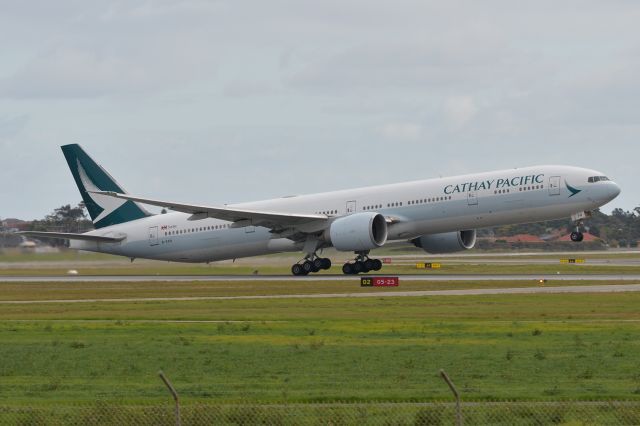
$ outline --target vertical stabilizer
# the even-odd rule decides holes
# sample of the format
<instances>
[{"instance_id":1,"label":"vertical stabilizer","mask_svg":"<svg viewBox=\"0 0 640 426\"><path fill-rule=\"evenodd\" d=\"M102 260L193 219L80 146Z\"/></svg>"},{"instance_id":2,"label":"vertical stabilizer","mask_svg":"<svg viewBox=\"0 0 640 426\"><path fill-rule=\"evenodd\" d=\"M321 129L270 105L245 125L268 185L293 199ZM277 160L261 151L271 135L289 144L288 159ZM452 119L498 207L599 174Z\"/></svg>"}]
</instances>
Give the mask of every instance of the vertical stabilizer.
<instances>
[{"instance_id":1,"label":"vertical stabilizer","mask_svg":"<svg viewBox=\"0 0 640 426\"><path fill-rule=\"evenodd\" d=\"M61 147L75 181L96 229L150 216L150 213L138 204L134 202L92 193L88 191L111 191L125 194L126 192L105 169L98 164L77 144L69 144Z\"/></svg>"}]
</instances>

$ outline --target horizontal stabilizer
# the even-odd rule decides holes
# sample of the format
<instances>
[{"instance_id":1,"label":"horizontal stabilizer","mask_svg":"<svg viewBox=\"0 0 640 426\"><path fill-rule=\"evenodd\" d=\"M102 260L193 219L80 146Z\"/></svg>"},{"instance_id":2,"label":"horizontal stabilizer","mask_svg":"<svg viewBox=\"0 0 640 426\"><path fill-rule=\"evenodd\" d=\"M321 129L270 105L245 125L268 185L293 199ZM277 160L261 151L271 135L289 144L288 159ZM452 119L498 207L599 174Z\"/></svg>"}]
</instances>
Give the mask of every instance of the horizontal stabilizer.
<instances>
[{"instance_id":1,"label":"horizontal stabilizer","mask_svg":"<svg viewBox=\"0 0 640 426\"><path fill-rule=\"evenodd\" d=\"M106 243L116 243L124 240L127 236L115 237L107 237L94 235L69 233L50 232L28 231L20 232L16 234L23 235L38 238L52 238L59 239L78 240L99 242Z\"/></svg>"}]
</instances>

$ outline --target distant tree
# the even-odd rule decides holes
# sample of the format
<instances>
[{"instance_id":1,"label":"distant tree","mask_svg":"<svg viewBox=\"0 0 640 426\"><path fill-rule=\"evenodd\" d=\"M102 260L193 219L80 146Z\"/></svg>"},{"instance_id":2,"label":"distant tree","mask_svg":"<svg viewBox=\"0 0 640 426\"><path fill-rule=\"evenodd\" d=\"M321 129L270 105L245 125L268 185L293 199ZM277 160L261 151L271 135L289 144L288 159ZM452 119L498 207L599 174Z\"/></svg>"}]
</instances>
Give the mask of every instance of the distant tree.
<instances>
[{"instance_id":1,"label":"distant tree","mask_svg":"<svg viewBox=\"0 0 640 426\"><path fill-rule=\"evenodd\" d=\"M32 222L29 229L35 231L71 232L73 233L82 232L91 229L92 225L91 221L87 219L87 215L85 212L85 205L81 201L77 206L73 207L69 204L57 208L51 213L45 216L44 220L37 220ZM56 246L65 246L65 240L55 240L51 239L50 244Z\"/></svg>"},{"instance_id":2,"label":"distant tree","mask_svg":"<svg viewBox=\"0 0 640 426\"><path fill-rule=\"evenodd\" d=\"M84 204L80 203L77 207L72 207L68 204L55 209L54 212L46 216L45 220L56 222L76 222L86 218L86 215L84 211Z\"/></svg>"},{"instance_id":3,"label":"distant tree","mask_svg":"<svg viewBox=\"0 0 640 426\"><path fill-rule=\"evenodd\" d=\"M613 217L622 219L627 218L630 214L629 212L625 212L623 209L619 208L616 208L612 211L612 215Z\"/></svg>"}]
</instances>

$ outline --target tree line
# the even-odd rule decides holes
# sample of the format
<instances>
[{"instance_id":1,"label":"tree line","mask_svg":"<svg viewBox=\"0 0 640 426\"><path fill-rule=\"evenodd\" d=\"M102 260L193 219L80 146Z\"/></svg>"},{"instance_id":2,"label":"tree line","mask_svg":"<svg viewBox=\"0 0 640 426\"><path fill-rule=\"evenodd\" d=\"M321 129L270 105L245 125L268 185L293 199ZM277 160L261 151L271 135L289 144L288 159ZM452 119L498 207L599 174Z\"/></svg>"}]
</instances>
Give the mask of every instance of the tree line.
<instances>
[{"instance_id":1,"label":"tree line","mask_svg":"<svg viewBox=\"0 0 640 426\"><path fill-rule=\"evenodd\" d=\"M600 238L611 246L620 246L624 247L635 246L640 238L640 206L630 211L626 211L620 208L615 208L609 216L598 209L592 212L592 217L584 221L584 230ZM568 219L555 220L537 223L502 226L482 231L483 236L492 233L497 237L503 237L521 234L528 234L540 236L557 232L564 232L569 233L575 229L575 223Z\"/></svg>"}]
</instances>

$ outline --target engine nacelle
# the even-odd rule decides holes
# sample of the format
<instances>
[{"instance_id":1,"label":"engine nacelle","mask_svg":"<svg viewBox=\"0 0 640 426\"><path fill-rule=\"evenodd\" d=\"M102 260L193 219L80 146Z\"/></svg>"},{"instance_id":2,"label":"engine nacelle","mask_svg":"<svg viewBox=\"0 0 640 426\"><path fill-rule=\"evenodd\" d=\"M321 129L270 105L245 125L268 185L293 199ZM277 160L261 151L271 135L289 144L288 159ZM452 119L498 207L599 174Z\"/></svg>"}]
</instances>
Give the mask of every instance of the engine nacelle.
<instances>
[{"instance_id":1,"label":"engine nacelle","mask_svg":"<svg viewBox=\"0 0 640 426\"><path fill-rule=\"evenodd\" d=\"M471 249L475 246L476 240L476 230L467 230L465 231L451 232L447 233L424 235L420 237L416 238L411 241L415 246L421 248L428 253L433 254L440 254L451 253Z\"/></svg>"},{"instance_id":2,"label":"engine nacelle","mask_svg":"<svg viewBox=\"0 0 640 426\"><path fill-rule=\"evenodd\" d=\"M343 217L332 222L325 236L338 251L364 251L380 247L385 244L388 234L388 230L386 220L381 214L373 212L368 212L364 213L358 213Z\"/></svg>"}]
</instances>

